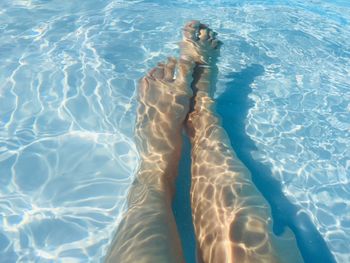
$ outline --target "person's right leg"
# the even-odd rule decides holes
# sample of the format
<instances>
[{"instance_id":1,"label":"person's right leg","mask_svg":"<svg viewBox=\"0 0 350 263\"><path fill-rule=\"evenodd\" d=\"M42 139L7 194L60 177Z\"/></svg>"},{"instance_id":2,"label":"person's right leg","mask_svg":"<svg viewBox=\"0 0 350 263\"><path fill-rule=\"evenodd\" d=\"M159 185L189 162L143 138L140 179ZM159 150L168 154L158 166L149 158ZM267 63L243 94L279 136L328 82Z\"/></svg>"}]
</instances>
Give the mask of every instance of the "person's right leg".
<instances>
[{"instance_id":1,"label":"person's right leg","mask_svg":"<svg viewBox=\"0 0 350 263\"><path fill-rule=\"evenodd\" d=\"M170 58L166 64L160 64L142 79L139 88L139 104L136 123L135 138L140 157L140 163L138 172L129 192L128 209L124 214L117 230L116 235L104 262L113 263L179 263L184 262L180 241L171 207L178 164L180 158L182 139L181 132L185 118L188 112L190 99L192 92L190 88L193 70L194 62L181 60L177 63L175 59ZM178 74L174 79L174 72L177 64Z\"/></svg>"},{"instance_id":2,"label":"person's right leg","mask_svg":"<svg viewBox=\"0 0 350 263\"><path fill-rule=\"evenodd\" d=\"M193 21L184 28L185 36L183 47L188 56L193 58L198 64L195 70L195 81L192 85L195 95L193 111L188 115L187 128L192 143L192 174L191 201L193 217L198 249L198 259L202 262L224 263L229 262L303 262L297 247L294 235L289 231L279 238L272 233L272 221L269 205L254 185L248 170L235 154L232 148L228 137L213 110L214 102L210 94L215 83L215 75L217 71L215 63L218 54L217 41L211 30L197 21Z\"/></svg>"}]
</instances>

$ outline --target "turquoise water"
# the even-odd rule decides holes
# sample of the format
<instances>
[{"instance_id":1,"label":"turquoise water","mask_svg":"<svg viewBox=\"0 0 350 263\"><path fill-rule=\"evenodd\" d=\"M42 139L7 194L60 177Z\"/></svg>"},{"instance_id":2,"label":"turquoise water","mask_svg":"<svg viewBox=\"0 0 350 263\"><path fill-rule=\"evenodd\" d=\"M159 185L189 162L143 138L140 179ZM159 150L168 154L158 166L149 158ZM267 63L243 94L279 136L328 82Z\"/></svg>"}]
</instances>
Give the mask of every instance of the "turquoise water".
<instances>
[{"instance_id":1,"label":"turquoise water","mask_svg":"<svg viewBox=\"0 0 350 263\"><path fill-rule=\"evenodd\" d=\"M169 55L177 55L182 26L188 19L199 19L215 28L224 43L219 64L220 73L216 95L219 111L237 154L253 173L254 181L271 205L277 234L286 226L291 227L296 236L306 262L350 262L349 244L350 240L350 186L349 182L350 130L350 4L346 1L218 1L151 1L91 0L85 1L1 0L0 7L0 262L98 262L102 261L125 206L125 197L138 165L138 157L132 137L136 106L135 93L137 81L146 71ZM184 238L186 257L192 259L188 204L184 204L186 191L180 186L178 198L174 206ZM184 174L188 173L188 159L184 158L181 169Z\"/></svg>"}]
</instances>

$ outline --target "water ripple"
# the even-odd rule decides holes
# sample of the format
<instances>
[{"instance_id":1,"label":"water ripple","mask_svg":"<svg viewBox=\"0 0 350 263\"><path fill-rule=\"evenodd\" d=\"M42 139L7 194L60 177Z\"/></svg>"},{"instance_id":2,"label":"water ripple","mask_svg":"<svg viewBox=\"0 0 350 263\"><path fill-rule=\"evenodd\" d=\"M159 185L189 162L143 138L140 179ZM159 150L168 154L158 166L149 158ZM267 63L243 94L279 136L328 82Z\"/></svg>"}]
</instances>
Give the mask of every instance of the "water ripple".
<instances>
[{"instance_id":1,"label":"water ripple","mask_svg":"<svg viewBox=\"0 0 350 263\"><path fill-rule=\"evenodd\" d=\"M85 1L80 3L51 0L12 1L6 0L0 3L0 186L0 258L7 262L67 262L96 262L102 260L124 207L126 194L137 168L138 158L132 137L135 114L135 92L138 79L154 64L169 55L176 55L182 26L186 20L195 18L203 20L218 30L224 43L219 67L221 71L216 97L223 92L229 80L224 77L252 64L262 65L266 72L254 81L249 96L253 103L246 120L245 131L258 148L252 153L255 159L271 166L273 176L282 183L284 192L293 203L301 206L310 217L326 241L338 262L350 262L350 255L348 251L350 220L348 215L350 190L348 174L350 166L349 133L350 127L349 104L350 50L349 5L343 1L263 1L219 1L205 2L200 0L157 3L157 1Z\"/></svg>"}]
</instances>

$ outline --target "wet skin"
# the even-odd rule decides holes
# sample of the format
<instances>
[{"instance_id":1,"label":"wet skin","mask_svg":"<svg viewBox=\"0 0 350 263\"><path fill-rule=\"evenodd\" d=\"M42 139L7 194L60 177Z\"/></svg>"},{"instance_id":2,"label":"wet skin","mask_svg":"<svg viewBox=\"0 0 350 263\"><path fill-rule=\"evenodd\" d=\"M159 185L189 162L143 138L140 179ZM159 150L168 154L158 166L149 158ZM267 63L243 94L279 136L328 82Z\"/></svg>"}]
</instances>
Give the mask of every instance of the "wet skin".
<instances>
[{"instance_id":1,"label":"wet skin","mask_svg":"<svg viewBox=\"0 0 350 263\"><path fill-rule=\"evenodd\" d=\"M197 65L194 71L194 81L192 85L195 94L193 110L190 114L186 124L192 146L192 165L191 172L192 176L191 195L192 216L196 234L198 253L198 261L204 262L302 262L301 256L297 248L295 238L291 231L287 231L283 236L278 237L273 234L272 229L271 211L269 205L254 185L249 171L237 157L231 146L228 136L222 127L214 109L215 105L211 95L215 89L216 77L218 70L216 64L218 53L217 48L210 49L211 37L217 35L212 30L196 21L192 21L185 27L189 50L192 44L192 53L198 53L192 57ZM209 48L200 48L204 46Z\"/></svg>"},{"instance_id":2,"label":"wet skin","mask_svg":"<svg viewBox=\"0 0 350 263\"><path fill-rule=\"evenodd\" d=\"M141 158L139 170L129 193L128 208L117 231L115 239L105 262L184 262L180 242L171 208L171 203L174 192L174 186L181 149L181 131L184 126L192 143L192 175L191 198L192 214L196 237L199 262L302 262L293 233L287 230L283 236L278 237L273 234L270 207L252 182L250 173L241 161L237 158L214 110L214 102L211 95L215 89L216 77L218 70L216 64L221 44L216 38L216 33L206 26L197 21L191 21L184 27L184 38L181 44L181 54L179 62L171 57L166 64L160 64L141 80L139 87L139 104L135 135ZM174 76L175 67L179 70L175 80Z\"/></svg>"},{"instance_id":3,"label":"wet skin","mask_svg":"<svg viewBox=\"0 0 350 263\"><path fill-rule=\"evenodd\" d=\"M178 164L180 157L182 140L181 132L185 118L188 113L190 100L193 94L190 87L194 65L193 61L187 61L180 59L178 63L174 58L169 58L166 64L161 63L139 82L139 103L135 134L135 138L141 159L138 172L129 193L128 202L128 208L117 230L116 237L106 258L106 262L184 262L180 241L171 207ZM173 78L176 67L177 71L177 78Z\"/></svg>"}]
</instances>

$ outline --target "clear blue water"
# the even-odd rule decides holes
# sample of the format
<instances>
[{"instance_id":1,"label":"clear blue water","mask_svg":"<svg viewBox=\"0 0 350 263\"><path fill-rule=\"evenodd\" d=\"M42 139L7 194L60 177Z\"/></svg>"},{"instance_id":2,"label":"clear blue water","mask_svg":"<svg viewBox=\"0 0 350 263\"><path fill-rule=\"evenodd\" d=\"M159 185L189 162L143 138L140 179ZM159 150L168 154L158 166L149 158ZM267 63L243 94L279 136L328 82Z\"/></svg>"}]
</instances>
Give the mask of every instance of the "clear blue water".
<instances>
[{"instance_id":1,"label":"clear blue water","mask_svg":"<svg viewBox=\"0 0 350 263\"><path fill-rule=\"evenodd\" d=\"M296 235L304 257L310 262L315 253L321 255L325 262L333 257L337 262L350 262L350 186L349 181L350 157L350 5L348 1L284 1L280 0L262 1L153 1L91 0L85 1L1 0L0 8L0 262L98 262L102 261L125 206L125 197L138 165L138 157L132 137L135 114L135 89L138 79L151 67L168 56L178 54L177 44L181 37L181 27L188 19L200 19L218 31L224 43L219 64L220 72L217 93L218 109L237 153L253 173L255 183L270 203L274 214L276 234L286 226L290 226ZM180 204L185 198L178 195L174 209L179 220L189 220L188 204ZM188 242L192 240L191 228L187 221L178 226ZM183 158L181 170L188 173L188 159ZM186 250L187 259L193 257L189 244ZM178 191L185 195L185 186Z\"/></svg>"}]
</instances>

